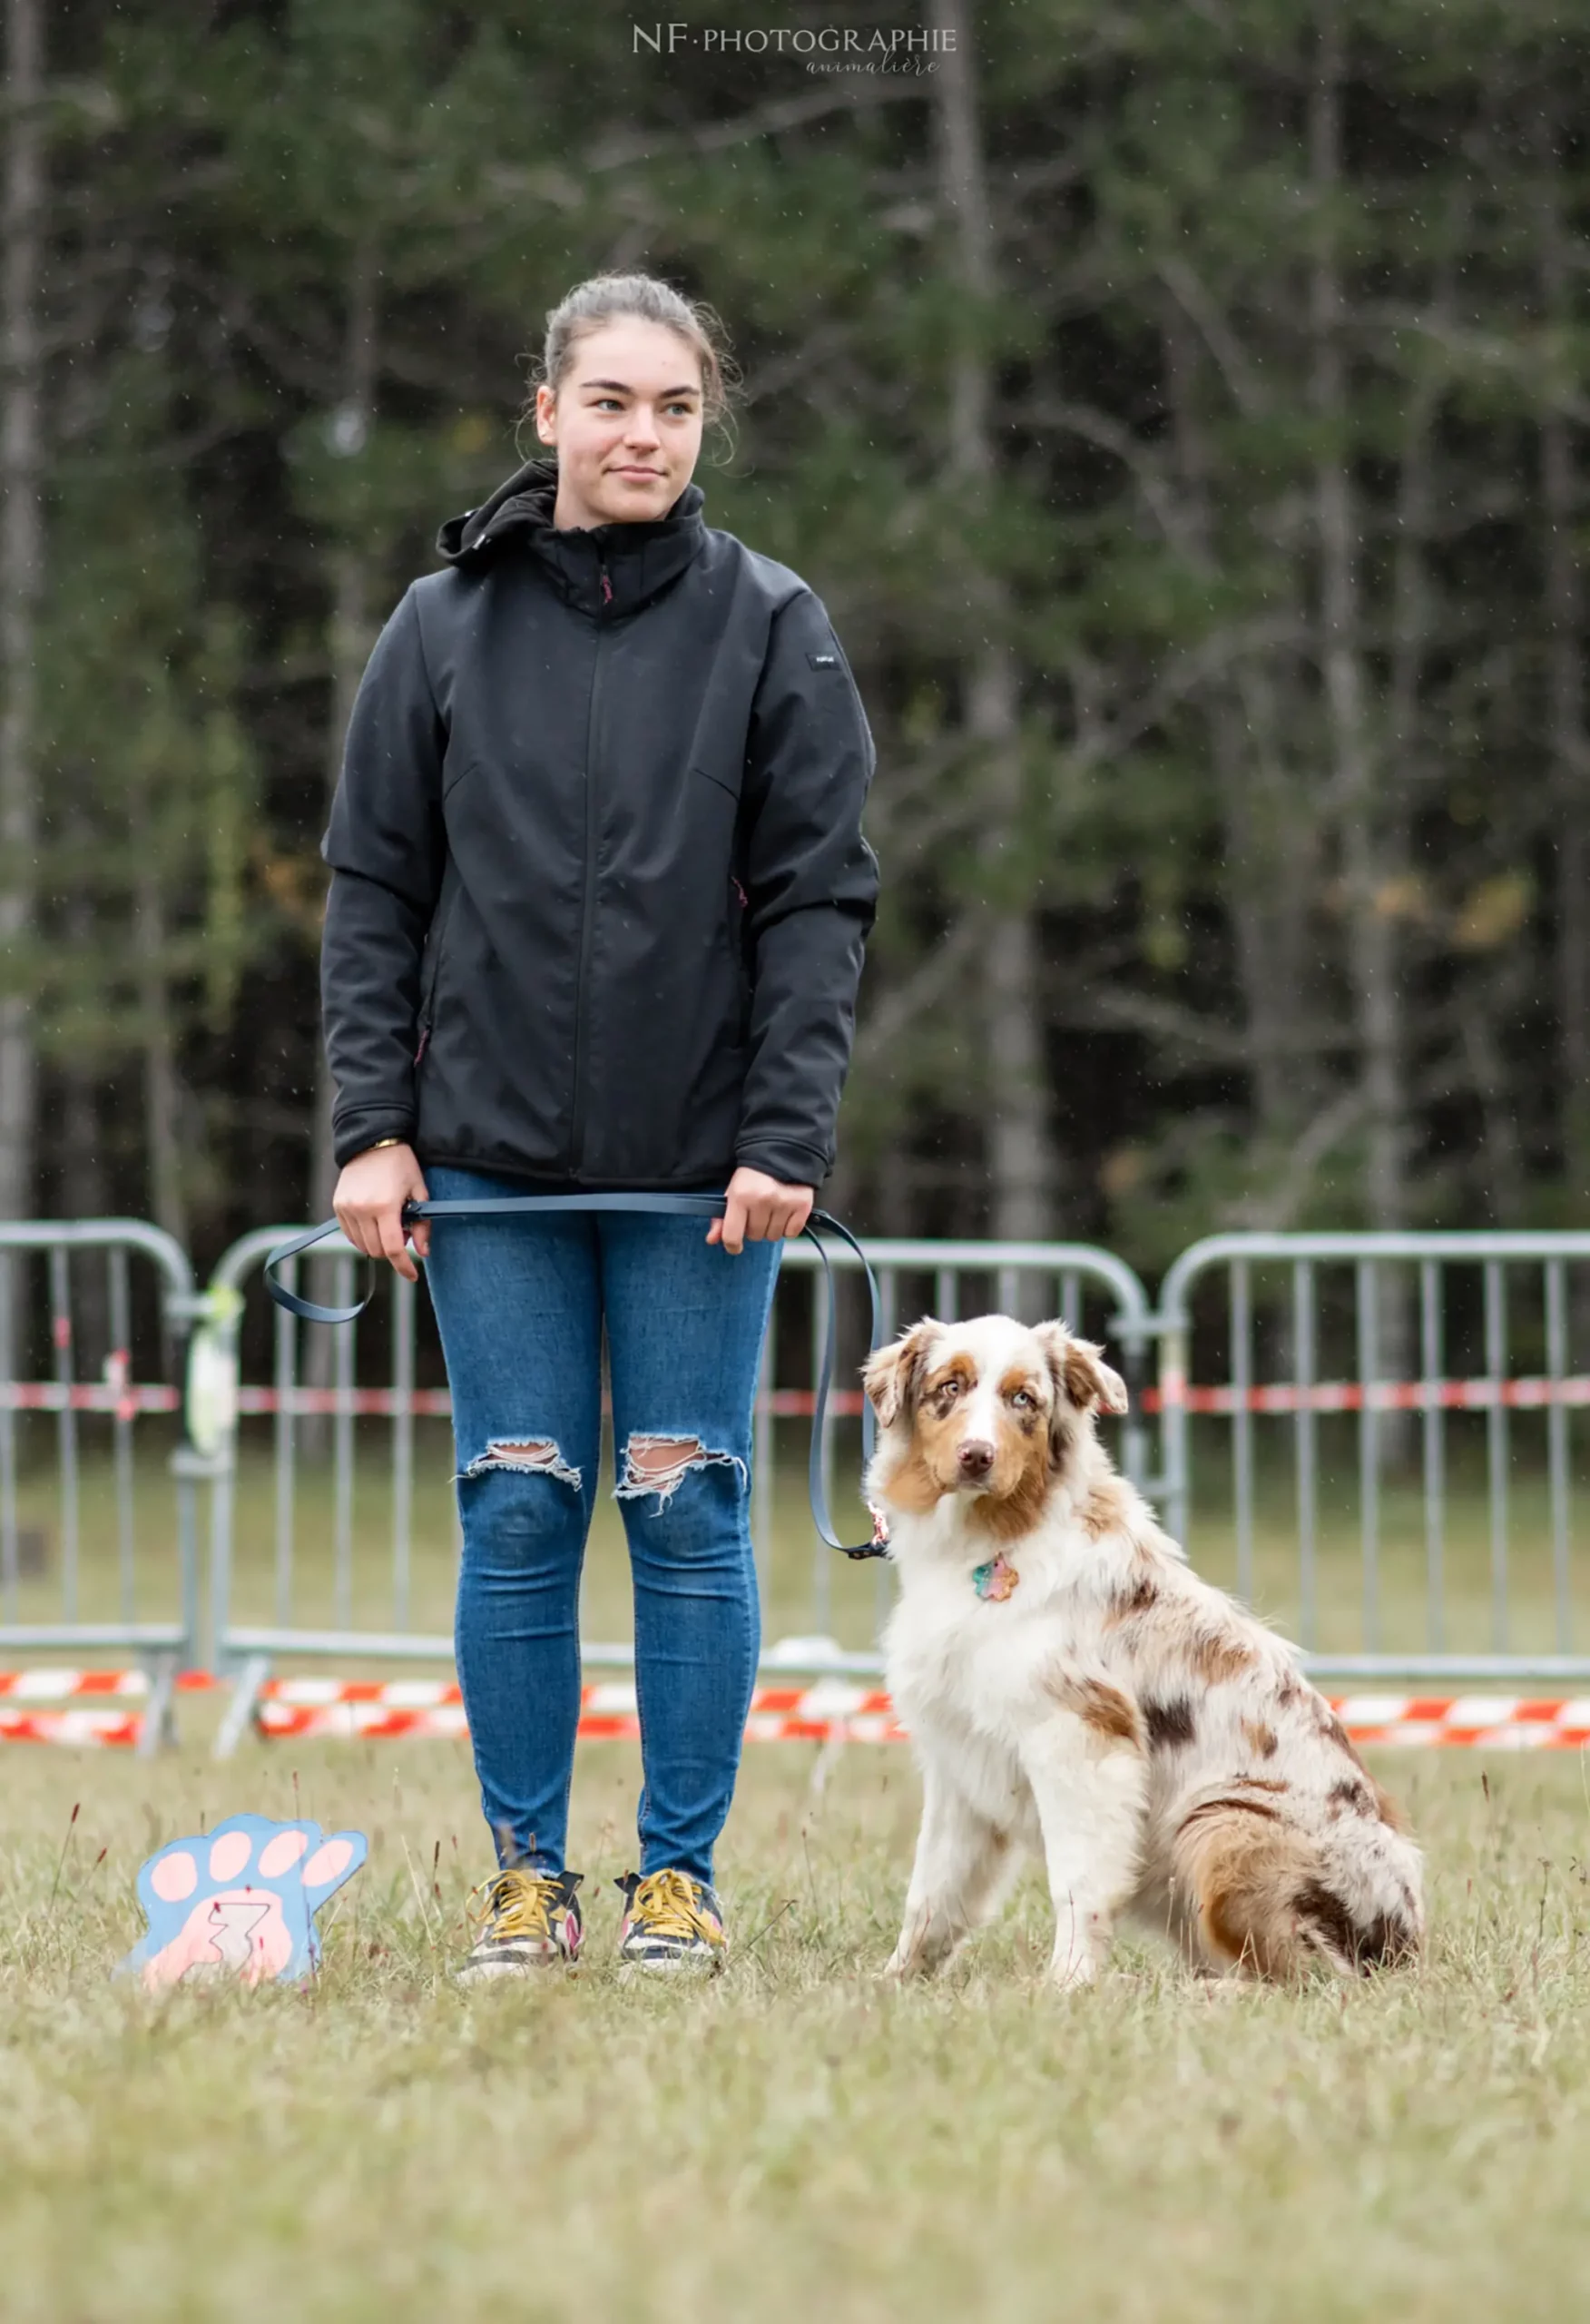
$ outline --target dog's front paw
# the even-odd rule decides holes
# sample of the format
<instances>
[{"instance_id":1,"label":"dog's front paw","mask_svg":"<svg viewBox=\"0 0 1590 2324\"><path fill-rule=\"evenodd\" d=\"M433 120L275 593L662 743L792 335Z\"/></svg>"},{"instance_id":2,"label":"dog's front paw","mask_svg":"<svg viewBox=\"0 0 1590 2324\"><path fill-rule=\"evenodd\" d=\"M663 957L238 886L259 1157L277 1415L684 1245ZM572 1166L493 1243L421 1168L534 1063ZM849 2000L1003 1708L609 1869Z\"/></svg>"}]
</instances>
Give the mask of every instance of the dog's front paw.
<instances>
[{"instance_id":1,"label":"dog's front paw","mask_svg":"<svg viewBox=\"0 0 1590 2324\"><path fill-rule=\"evenodd\" d=\"M1079 1991L1096 1983L1105 1948L1097 1939L1068 1930L1057 1937L1048 1969L1048 1983L1058 1992Z\"/></svg>"},{"instance_id":2,"label":"dog's front paw","mask_svg":"<svg viewBox=\"0 0 1590 2324\"><path fill-rule=\"evenodd\" d=\"M1075 1991L1094 1984L1110 1945L1111 1922L1107 1913L1062 1908L1057 1915L1054 1947L1049 1966L1049 1981L1057 1991Z\"/></svg>"}]
</instances>

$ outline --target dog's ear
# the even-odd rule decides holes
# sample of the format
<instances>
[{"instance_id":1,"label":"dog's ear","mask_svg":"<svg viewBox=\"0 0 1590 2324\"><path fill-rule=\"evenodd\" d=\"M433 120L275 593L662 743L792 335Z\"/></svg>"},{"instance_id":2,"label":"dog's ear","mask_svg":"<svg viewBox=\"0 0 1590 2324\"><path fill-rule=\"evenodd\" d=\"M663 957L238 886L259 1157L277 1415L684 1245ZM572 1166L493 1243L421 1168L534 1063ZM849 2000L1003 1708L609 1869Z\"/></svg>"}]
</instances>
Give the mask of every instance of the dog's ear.
<instances>
[{"instance_id":1,"label":"dog's ear","mask_svg":"<svg viewBox=\"0 0 1590 2324\"><path fill-rule=\"evenodd\" d=\"M1130 1406L1124 1380L1104 1361L1104 1352L1097 1344L1074 1336L1059 1319L1035 1326L1037 1336L1044 1346L1057 1397L1083 1413L1100 1409L1114 1413L1124 1413Z\"/></svg>"},{"instance_id":2,"label":"dog's ear","mask_svg":"<svg viewBox=\"0 0 1590 2324\"><path fill-rule=\"evenodd\" d=\"M928 1369L928 1352L933 1339L941 1327L937 1319L926 1315L893 1341L873 1353L862 1370L862 1384L880 1425L887 1428L902 1416L908 1422L913 1417Z\"/></svg>"}]
</instances>

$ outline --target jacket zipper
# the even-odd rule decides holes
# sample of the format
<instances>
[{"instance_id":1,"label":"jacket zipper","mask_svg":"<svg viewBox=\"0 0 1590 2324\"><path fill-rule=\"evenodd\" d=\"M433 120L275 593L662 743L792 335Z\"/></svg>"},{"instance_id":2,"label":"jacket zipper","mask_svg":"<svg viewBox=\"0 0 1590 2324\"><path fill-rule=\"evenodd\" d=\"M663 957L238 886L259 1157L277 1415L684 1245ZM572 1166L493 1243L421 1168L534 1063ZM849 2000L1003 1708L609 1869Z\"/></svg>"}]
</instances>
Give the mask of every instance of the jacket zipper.
<instances>
[{"instance_id":1,"label":"jacket zipper","mask_svg":"<svg viewBox=\"0 0 1590 2324\"><path fill-rule=\"evenodd\" d=\"M586 998L594 905L595 867L595 787L594 746L599 735L598 713L604 636L601 607L596 615L595 649L588 716L585 763L585 850L584 883L577 980L572 1120L568 1168L576 1176L582 1171L584 1109L584 1068ZM604 562L598 558L603 607L612 602L612 590Z\"/></svg>"}]
</instances>

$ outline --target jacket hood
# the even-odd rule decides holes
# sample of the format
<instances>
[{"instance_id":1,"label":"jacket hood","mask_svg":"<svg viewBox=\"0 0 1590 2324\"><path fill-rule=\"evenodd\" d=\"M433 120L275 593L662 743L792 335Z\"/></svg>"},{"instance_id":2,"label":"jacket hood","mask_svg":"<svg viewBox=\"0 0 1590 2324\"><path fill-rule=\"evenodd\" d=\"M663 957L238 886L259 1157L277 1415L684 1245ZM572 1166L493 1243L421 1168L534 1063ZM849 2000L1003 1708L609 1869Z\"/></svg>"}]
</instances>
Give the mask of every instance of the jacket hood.
<instances>
[{"instance_id":1,"label":"jacket hood","mask_svg":"<svg viewBox=\"0 0 1590 2324\"><path fill-rule=\"evenodd\" d=\"M553 521L559 472L555 458L529 461L498 486L482 504L444 522L437 537L437 551L446 562L467 570L481 569L512 536L542 564L567 603L594 615L604 610L614 615L635 610L663 591L692 562L705 545L704 494L692 480L661 519L611 521L591 528L557 528Z\"/></svg>"}]
</instances>

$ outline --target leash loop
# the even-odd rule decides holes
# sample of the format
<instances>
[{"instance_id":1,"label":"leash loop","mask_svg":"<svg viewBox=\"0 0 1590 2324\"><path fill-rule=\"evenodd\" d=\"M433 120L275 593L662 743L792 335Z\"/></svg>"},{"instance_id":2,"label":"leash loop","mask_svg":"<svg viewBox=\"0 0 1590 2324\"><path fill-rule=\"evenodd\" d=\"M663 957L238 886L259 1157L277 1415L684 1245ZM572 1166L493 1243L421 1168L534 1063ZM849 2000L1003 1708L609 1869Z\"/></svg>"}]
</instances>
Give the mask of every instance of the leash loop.
<instances>
[{"instance_id":1,"label":"leash loop","mask_svg":"<svg viewBox=\"0 0 1590 2324\"><path fill-rule=\"evenodd\" d=\"M822 1438L835 1358L837 1322L832 1270L822 1235L835 1233L855 1252L865 1274L870 1304L869 1355L880 1345L880 1304L878 1284L861 1245L836 1217L814 1208L801 1232L815 1243L825 1274L826 1331L813 1413L809 1462L809 1497L818 1533L829 1547L856 1561L888 1555L887 1525L881 1512L869 1502L873 1521L873 1535L867 1543L849 1544L839 1539L832 1523L822 1477ZM402 1224L427 1217L525 1215L550 1211L641 1210L706 1216L724 1215L726 1196L704 1192L646 1194L622 1192L411 1202L403 1205ZM271 1297L287 1311L308 1322L339 1325L354 1321L368 1307L374 1285L355 1306L334 1308L306 1300L277 1280L279 1265L342 1230L335 1217L278 1246L267 1256L263 1276ZM870 1462L875 1439L875 1416L869 1401L862 1397L863 1472Z\"/></svg>"}]
</instances>

